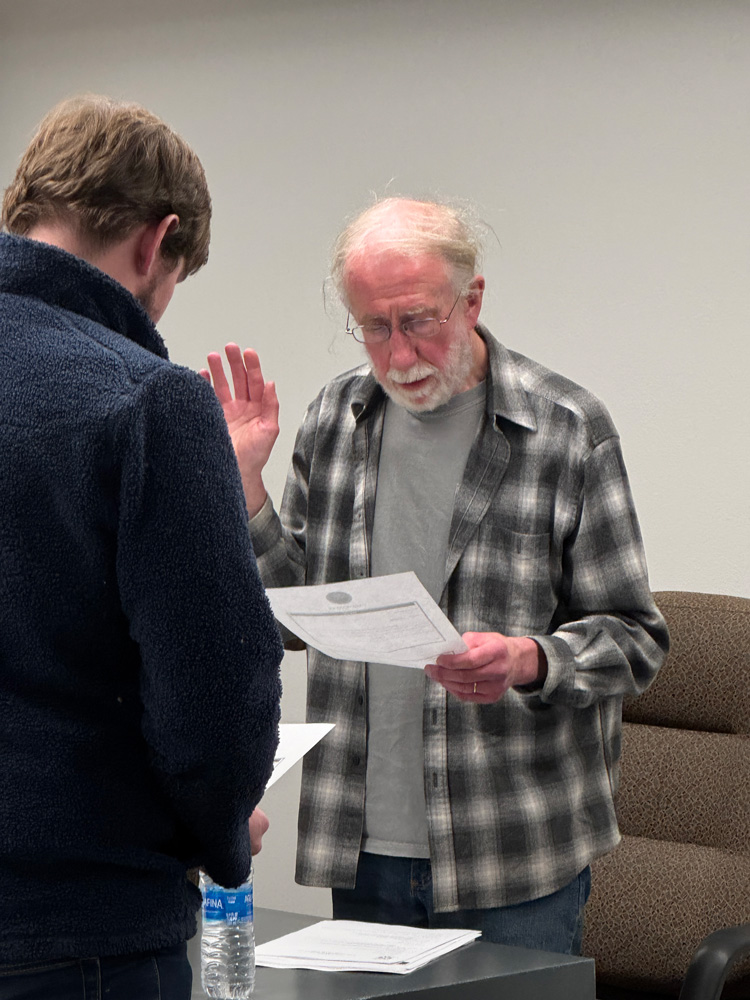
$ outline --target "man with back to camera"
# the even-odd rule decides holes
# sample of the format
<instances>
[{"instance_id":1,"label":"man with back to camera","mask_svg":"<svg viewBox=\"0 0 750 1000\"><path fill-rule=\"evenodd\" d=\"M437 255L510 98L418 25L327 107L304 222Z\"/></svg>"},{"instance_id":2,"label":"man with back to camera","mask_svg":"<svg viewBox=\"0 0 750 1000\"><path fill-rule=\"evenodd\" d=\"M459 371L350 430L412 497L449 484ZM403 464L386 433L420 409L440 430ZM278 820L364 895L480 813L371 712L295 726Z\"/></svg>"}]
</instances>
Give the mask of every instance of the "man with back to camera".
<instances>
[{"instance_id":1,"label":"man with back to camera","mask_svg":"<svg viewBox=\"0 0 750 1000\"><path fill-rule=\"evenodd\" d=\"M0 244L0 458L0 885L0 997L131 1000L189 1000L192 984L185 942L195 931L201 892L187 879L187 869L200 865L221 885L243 882L252 861L249 818L268 781L278 737L281 642L254 562L240 477L221 409L211 389L194 373L170 363L156 326L178 282L202 267L208 257L211 205L202 165L190 147L162 121L141 107L94 97L62 102L40 124L4 197ZM268 822L258 809L250 822L256 851Z\"/></svg>"},{"instance_id":2,"label":"man with back to camera","mask_svg":"<svg viewBox=\"0 0 750 1000\"><path fill-rule=\"evenodd\" d=\"M259 567L266 586L311 585L413 570L463 636L469 652L439 657L422 672L385 665L336 661L308 648L308 721L334 721L337 727L304 759L296 881L333 888L333 917L481 929L485 940L578 954L592 859L614 847L619 838L613 802L618 775L622 696L641 693L655 676L668 647L667 631L649 589L642 543L616 431L604 406L586 390L499 344L478 321L486 282L478 272L479 240L463 215L444 205L394 198L374 204L342 232L334 251L332 276L349 311L348 332L364 345L369 363L332 380L310 405L297 438L279 518L266 494L261 474L279 430L275 384L264 382L256 353L227 345L234 397L217 353L208 360L239 460Z\"/></svg>"}]
</instances>

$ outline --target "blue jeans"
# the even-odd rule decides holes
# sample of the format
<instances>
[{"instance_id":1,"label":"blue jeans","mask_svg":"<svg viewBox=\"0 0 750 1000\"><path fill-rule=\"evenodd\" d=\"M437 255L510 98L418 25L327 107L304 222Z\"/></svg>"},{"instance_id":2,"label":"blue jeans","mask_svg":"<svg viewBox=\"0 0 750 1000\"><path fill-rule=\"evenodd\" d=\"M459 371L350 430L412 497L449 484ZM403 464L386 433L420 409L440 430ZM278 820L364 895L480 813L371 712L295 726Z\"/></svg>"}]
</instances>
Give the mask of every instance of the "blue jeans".
<instances>
[{"instance_id":1,"label":"blue jeans","mask_svg":"<svg viewBox=\"0 0 750 1000\"><path fill-rule=\"evenodd\" d=\"M152 953L7 965L0 965L0 1000L190 1000L192 985L192 972L187 957L186 942L176 946Z\"/></svg>"},{"instance_id":2,"label":"blue jeans","mask_svg":"<svg viewBox=\"0 0 750 1000\"><path fill-rule=\"evenodd\" d=\"M437 928L461 928L481 930L483 940L510 945L576 955L580 954L583 929L583 911L589 895L591 882L590 867L585 868L572 882L548 896L515 905L490 909L460 910L436 914L433 909L431 868L429 860L376 855L360 853L355 889L332 889L334 918Z\"/></svg>"}]
</instances>

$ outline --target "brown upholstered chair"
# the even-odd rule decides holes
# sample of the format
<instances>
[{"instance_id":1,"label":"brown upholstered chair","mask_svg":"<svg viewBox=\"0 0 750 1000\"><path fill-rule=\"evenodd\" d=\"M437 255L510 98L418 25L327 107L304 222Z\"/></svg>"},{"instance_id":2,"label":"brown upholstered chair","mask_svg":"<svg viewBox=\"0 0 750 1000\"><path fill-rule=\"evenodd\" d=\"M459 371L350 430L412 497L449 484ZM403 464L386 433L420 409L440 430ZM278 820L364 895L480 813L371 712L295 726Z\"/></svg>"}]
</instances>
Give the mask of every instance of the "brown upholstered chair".
<instances>
[{"instance_id":1,"label":"brown upholstered chair","mask_svg":"<svg viewBox=\"0 0 750 1000\"><path fill-rule=\"evenodd\" d=\"M653 686L642 696L625 704L620 788L616 802L623 841L614 851L594 864L592 894L587 910L584 954L596 958L597 996L603 1000L677 996L693 956L704 938L721 928L750 924L750 599L688 592L661 592L654 596L670 627L671 651ZM743 960L732 968L722 996L750 998L750 960ZM712 1000L717 991L693 994ZM747 925L737 935L750 935Z\"/></svg>"}]
</instances>

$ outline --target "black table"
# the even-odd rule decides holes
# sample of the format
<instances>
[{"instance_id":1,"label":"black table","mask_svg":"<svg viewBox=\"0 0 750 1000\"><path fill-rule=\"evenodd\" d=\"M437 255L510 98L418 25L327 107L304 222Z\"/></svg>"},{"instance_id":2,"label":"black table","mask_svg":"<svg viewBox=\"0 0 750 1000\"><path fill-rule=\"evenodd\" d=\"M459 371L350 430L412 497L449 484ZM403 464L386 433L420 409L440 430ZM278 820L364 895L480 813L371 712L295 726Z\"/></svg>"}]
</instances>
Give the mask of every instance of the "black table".
<instances>
[{"instance_id":1,"label":"black table","mask_svg":"<svg viewBox=\"0 0 750 1000\"><path fill-rule=\"evenodd\" d=\"M254 995L255 1000L410 1000L595 1000L594 960L487 943L479 941L454 951L409 974L364 973L257 968ZM316 922L322 918L262 908L255 908L255 934L257 943L262 943ZM200 933L189 944L189 953L194 975L192 1000L204 1000L205 996L200 983Z\"/></svg>"}]
</instances>

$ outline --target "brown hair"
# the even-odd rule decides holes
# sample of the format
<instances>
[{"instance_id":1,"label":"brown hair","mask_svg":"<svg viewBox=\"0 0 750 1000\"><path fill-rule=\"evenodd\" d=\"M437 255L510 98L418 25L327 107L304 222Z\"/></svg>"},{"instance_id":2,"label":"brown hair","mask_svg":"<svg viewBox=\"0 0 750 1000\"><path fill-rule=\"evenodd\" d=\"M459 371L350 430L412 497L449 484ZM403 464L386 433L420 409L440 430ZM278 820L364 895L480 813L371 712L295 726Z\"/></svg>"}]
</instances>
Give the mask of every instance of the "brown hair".
<instances>
[{"instance_id":1,"label":"brown hair","mask_svg":"<svg viewBox=\"0 0 750 1000\"><path fill-rule=\"evenodd\" d=\"M82 96L62 101L44 117L22 158L12 183L5 191L2 208L2 223L8 231L22 236L38 223L73 216L81 235L103 248L126 237L142 223L156 222L173 213L179 217L179 225L166 235L161 248L162 255L175 264L183 258L185 274L192 274L207 262L210 237L211 202L202 165L190 146L166 124L143 107L98 96Z\"/></svg>"}]
</instances>

